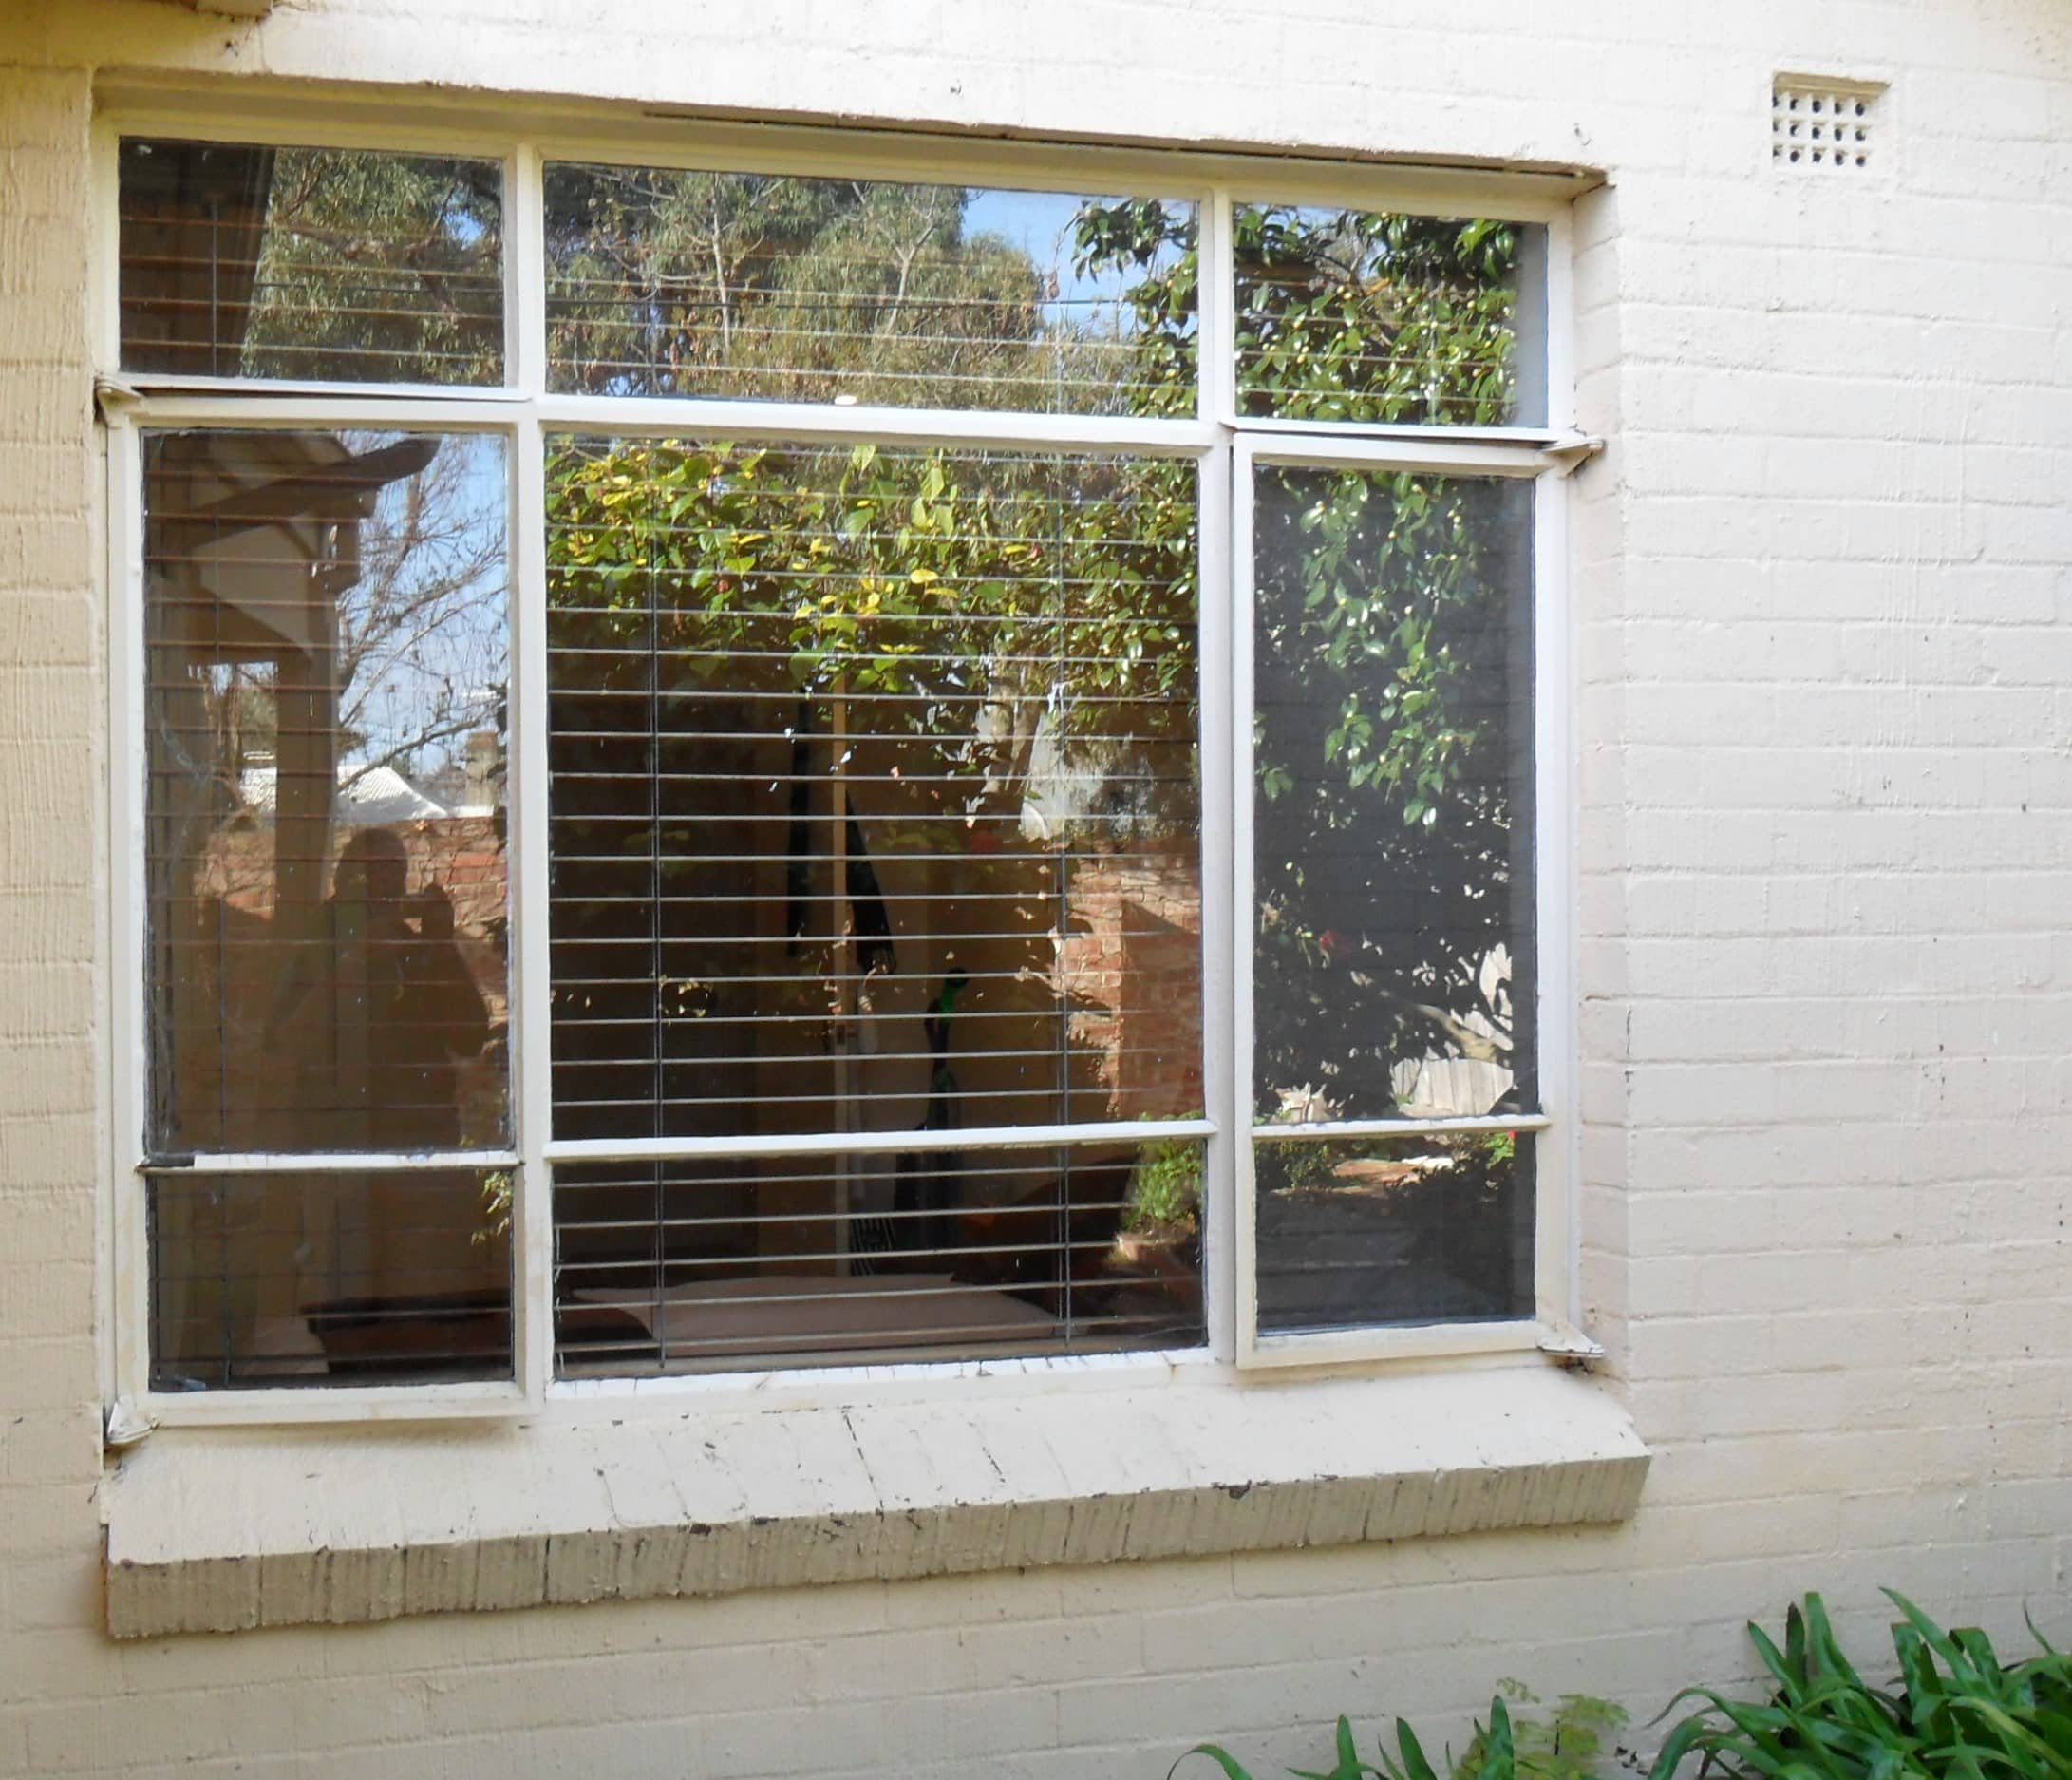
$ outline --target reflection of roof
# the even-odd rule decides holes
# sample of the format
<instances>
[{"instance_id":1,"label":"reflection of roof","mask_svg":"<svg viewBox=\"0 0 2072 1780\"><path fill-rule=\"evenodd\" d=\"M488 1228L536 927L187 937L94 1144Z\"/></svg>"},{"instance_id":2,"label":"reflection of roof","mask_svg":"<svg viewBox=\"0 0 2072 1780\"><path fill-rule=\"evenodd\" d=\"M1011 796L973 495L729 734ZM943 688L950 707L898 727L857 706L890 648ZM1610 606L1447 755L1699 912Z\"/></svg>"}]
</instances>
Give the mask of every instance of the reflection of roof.
<instances>
[{"instance_id":1,"label":"reflection of roof","mask_svg":"<svg viewBox=\"0 0 2072 1780\"><path fill-rule=\"evenodd\" d=\"M367 768L347 762L337 767L339 788L332 811L335 820L351 825L384 825L400 822L442 819L453 813L424 794L392 767L384 765ZM276 799L276 768L271 766L246 767L240 776L239 792L241 803L251 811L273 814Z\"/></svg>"}]
</instances>

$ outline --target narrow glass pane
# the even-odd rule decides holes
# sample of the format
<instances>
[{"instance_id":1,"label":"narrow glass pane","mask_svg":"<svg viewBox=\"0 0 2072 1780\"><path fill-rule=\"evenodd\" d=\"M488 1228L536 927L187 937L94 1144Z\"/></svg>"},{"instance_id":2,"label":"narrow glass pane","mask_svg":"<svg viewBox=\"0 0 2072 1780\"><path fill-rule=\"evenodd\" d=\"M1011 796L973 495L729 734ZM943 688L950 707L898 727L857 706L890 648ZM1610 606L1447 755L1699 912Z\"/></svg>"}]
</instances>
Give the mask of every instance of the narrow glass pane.
<instances>
[{"instance_id":1,"label":"narrow glass pane","mask_svg":"<svg viewBox=\"0 0 2072 1780\"><path fill-rule=\"evenodd\" d=\"M556 1170L557 1343L563 1373L730 1370L766 1366L1197 1345L1202 1337L1200 1262L1201 1145L1178 1141L1140 1146L1107 1146L562 1166Z\"/></svg>"},{"instance_id":2,"label":"narrow glass pane","mask_svg":"<svg viewBox=\"0 0 2072 1780\"><path fill-rule=\"evenodd\" d=\"M556 446L547 473L555 1129L562 1137L882 1131L1176 1116L1201 1107L1199 797L1196 748L1195 474L1192 464L976 452L576 440Z\"/></svg>"},{"instance_id":3,"label":"narrow glass pane","mask_svg":"<svg viewBox=\"0 0 2072 1780\"><path fill-rule=\"evenodd\" d=\"M504 1034L508 1010L504 794L507 658L504 451L500 440L480 436L270 431L153 433L145 442L149 1146L158 1156L207 1151L407 1150L504 1145L509 1136Z\"/></svg>"},{"instance_id":4,"label":"narrow glass pane","mask_svg":"<svg viewBox=\"0 0 2072 1780\"><path fill-rule=\"evenodd\" d=\"M1534 1106L1533 755L1531 627L1532 485L1524 481L1261 466L1255 481L1254 1115L1263 1122L1475 1115Z\"/></svg>"},{"instance_id":5,"label":"narrow glass pane","mask_svg":"<svg viewBox=\"0 0 2072 1780\"><path fill-rule=\"evenodd\" d=\"M150 1180L152 1389L160 1391L508 1379L512 1374L509 1173L414 1169L392 1172L159 1175Z\"/></svg>"},{"instance_id":6,"label":"narrow glass pane","mask_svg":"<svg viewBox=\"0 0 2072 1780\"><path fill-rule=\"evenodd\" d=\"M553 163L545 173L549 352L553 388L608 394L707 396L1089 414L1177 414L1195 411L1196 206L1186 202L841 180Z\"/></svg>"},{"instance_id":7,"label":"narrow glass pane","mask_svg":"<svg viewBox=\"0 0 2072 1780\"><path fill-rule=\"evenodd\" d=\"M121 144L119 199L122 363L135 370L218 377L493 386L502 380L501 168L497 162L367 151L130 140Z\"/></svg>"},{"instance_id":8,"label":"narrow glass pane","mask_svg":"<svg viewBox=\"0 0 2072 1780\"><path fill-rule=\"evenodd\" d=\"M1545 230L1541 225L1284 205L1239 204L1234 214L1238 397L1242 415L1331 422L1481 426L1539 425L1545 420L1544 320Z\"/></svg>"},{"instance_id":9,"label":"narrow glass pane","mask_svg":"<svg viewBox=\"0 0 2072 1780\"><path fill-rule=\"evenodd\" d=\"M1258 1316L1261 1333L1297 1333L1375 1325L1527 1317L1534 1310L1534 1139L1526 1132L1255 1143Z\"/></svg>"}]
</instances>

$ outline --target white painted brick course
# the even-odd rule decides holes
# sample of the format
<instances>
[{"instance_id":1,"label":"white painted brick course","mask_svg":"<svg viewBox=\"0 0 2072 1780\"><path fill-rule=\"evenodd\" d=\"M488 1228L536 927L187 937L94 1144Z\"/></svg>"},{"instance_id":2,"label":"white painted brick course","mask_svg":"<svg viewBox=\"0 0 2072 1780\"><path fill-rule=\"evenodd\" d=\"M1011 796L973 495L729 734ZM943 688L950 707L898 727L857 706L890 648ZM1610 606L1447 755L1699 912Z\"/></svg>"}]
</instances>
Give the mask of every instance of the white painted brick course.
<instances>
[{"instance_id":1,"label":"white painted brick course","mask_svg":"<svg viewBox=\"0 0 2072 1780\"><path fill-rule=\"evenodd\" d=\"M301 0L256 28L116 0L0 8L0 1772L101 1775L853 1775L1156 1776L1197 1735L1230 1739L1263 1771L1312 1751L1329 1715L1412 1707L1444 1738L1503 1673L1657 1706L1676 1681L1745 1665L1739 1622L1822 1585L1855 1636L1875 1636L1880 1580L2016 1638L2025 1601L2058 1634L2072 1555L2072 1266L2066 1262L2072 994L2072 25L2055 0L1924 9L1891 0L1687 9L1415 0L1384 15L1362 0L922 5L780 0L744 13L624 0L607 30L575 0ZM1578 207L1581 411L1612 446L1574 481L1585 1289L1657 1459L1641 1514L1620 1531L1547 1532L436 1619L116 1645L100 1632L94 1206L104 1184L95 1070L101 639L85 334L86 133L96 67L465 86L1061 134L1602 164L1614 183ZM1768 177L1766 87L1776 68L1874 68L1892 81L1889 173L1845 192Z\"/></svg>"}]
</instances>

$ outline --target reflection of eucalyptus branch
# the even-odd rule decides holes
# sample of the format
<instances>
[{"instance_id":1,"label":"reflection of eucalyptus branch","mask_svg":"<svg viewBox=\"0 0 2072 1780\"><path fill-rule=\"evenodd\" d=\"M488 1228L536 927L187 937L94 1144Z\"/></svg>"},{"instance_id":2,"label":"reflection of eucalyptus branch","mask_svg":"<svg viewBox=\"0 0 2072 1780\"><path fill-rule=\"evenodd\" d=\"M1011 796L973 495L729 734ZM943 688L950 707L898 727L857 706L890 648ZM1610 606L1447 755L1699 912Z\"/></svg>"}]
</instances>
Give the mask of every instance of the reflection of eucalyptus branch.
<instances>
[{"instance_id":1,"label":"reflection of eucalyptus branch","mask_svg":"<svg viewBox=\"0 0 2072 1780\"><path fill-rule=\"evenodd\" d=\"M476 1246L485 1246L509 1235L512 1221L515 1174L512 1170L500 1169L485 1173L481 1187L484 1225L472 1234L471 1240Z\"/></svg>"}]
</instances>

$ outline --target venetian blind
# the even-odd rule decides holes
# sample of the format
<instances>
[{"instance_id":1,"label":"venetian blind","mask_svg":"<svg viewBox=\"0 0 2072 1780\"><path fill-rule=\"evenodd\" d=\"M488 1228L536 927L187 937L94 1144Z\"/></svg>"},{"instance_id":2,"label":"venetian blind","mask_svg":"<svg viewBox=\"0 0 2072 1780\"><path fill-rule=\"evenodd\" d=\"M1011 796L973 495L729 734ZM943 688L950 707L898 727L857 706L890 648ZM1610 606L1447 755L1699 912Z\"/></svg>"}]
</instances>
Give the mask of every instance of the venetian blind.
<instances>
[{"instance_id":1,"label":"venetian blind","mask_svg":"<svg viewBox=\"0 0 2072 1780\"><path fill-rule=\"evenodd\" d=\"M1198 1330L1198 1148L1185 1144L1012 1144L1013 1130L1200 1115L1199 807L1193 464L1101 457L571 437L555 444L548 481L554 1102L557 1138L748 1140L760 1155L559 1167L555 1190L565 1362L683 1364L935 1347L1020 1351L1188 1336Z\"/></svg>"}]
</instances>

